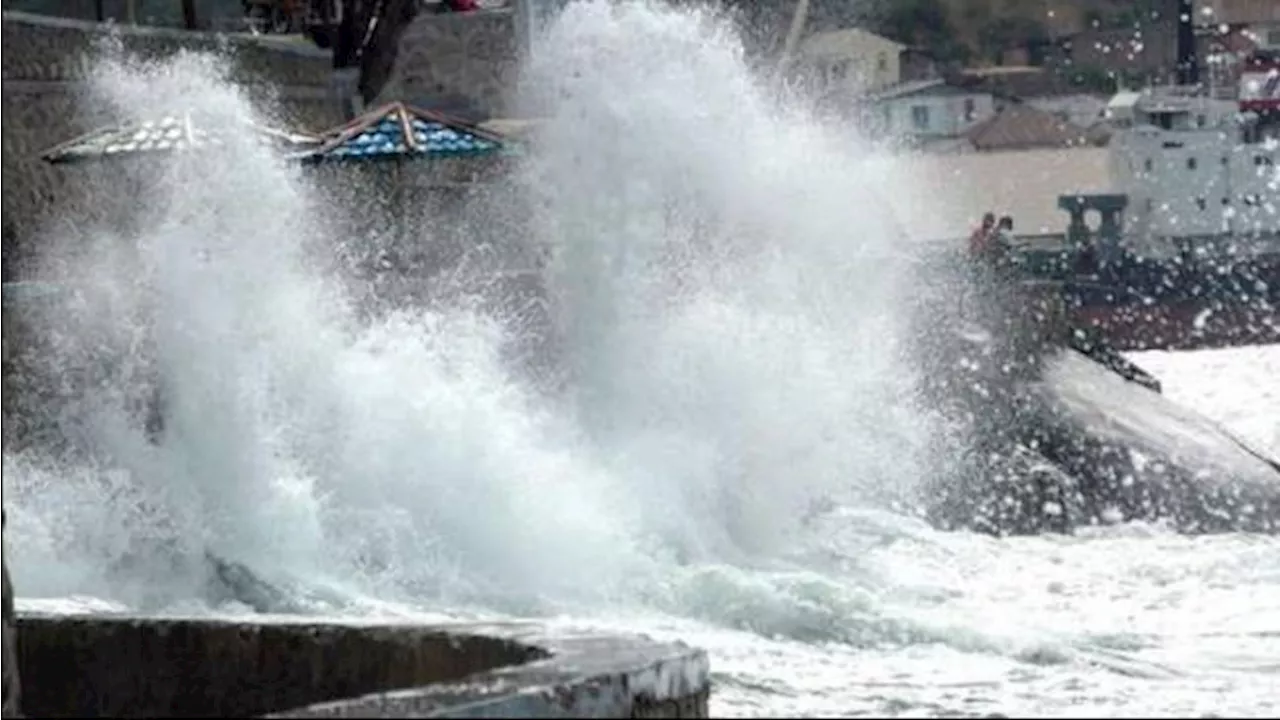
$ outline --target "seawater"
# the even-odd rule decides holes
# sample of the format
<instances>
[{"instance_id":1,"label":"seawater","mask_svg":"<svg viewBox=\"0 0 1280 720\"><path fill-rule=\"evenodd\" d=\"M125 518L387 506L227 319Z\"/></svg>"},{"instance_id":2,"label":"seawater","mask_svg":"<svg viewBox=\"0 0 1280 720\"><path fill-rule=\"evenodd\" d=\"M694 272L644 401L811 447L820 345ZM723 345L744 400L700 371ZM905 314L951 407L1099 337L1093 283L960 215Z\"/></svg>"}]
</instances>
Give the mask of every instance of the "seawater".
<instances>
[{"instance_id":1,"label":"seawater","mask_svg":"<svg viewBox=\"0 0 1280 720\"><path fill-rule=\"evenodd\" d=\"M498 217L521 229L498 244L523 246L539 258L550 328L560 344L554 376L531 372L513 340L535 329L481 301L455 274L433 276L430 300L368 312L350 275L332 267L333 250L379 239L344 236L328 218L365 209L329 206L317 180L240 134L219 155L176 153L164 162L124 244L105 227L74 253L52 237L50 265L89 302L57 321L70 336L94 339L59 356L107 353L125 378L158 379L165 390L165 431L153 439L133 408L139 388L123 380L90 389L60 420L85 450L73 457L34 452L4 458L5 507L19 606L74 612L125 608L156 613L246 614L250 609L207 594L204 551L244 562L294 595L304 611L328 617L451 619L538 617L556 626L617 629L683 639L710 650L716 677L716 715L1207 714L1274 715L1280 641L1280 544L1244 534L1192 539L1136 524L1059 537L1000 539L930 530L908 509L917 485L946 464L946 422L917 401L907 319L910 250L893 206L930 212L930 199L884 178L883 160L850 129L820 122L795 95L749 70L731 25L713 14L643 2L570 4L546 32L525 71L526 101L549 121L502 191L474 198L455 220L465 226ZM223 78L221 58L188 54L156 65L107 56L99 63L93 91L124 119L183 112L220 128L271 116ZM1199 405L1259 443L1277 447L1275 414L1243 374L1277 375L1275 347L1231 354L1144 355L1176 399ZM426 244L458 232L434 216L401 207L397 224Z\"/></svg>"}]
</instances>

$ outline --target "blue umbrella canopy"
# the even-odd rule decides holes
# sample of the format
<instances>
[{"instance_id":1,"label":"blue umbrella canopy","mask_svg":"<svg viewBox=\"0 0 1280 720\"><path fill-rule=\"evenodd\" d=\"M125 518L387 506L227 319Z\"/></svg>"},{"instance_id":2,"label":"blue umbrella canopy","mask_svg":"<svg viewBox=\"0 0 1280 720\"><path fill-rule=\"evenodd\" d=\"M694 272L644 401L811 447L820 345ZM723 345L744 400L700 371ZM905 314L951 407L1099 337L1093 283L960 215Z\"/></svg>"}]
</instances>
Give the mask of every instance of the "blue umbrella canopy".
<instances>
[{"instance_id":1,"label":"blue umbrella canopy","mask_svg":"<svg viewBox=\"0 0 1280 720\"><path fill-rule=\"evenodd\" d=\"M53 299L63 293L69 291L67 287L55 283L34 281L16 281L3 283L0 287L0 299L6 306L14 306Z\"/></svg>"},{"instance_id":2,"label":"blue umbrella canopy","mask_svg":"<svg viewBox=\"0 0 1280 720\"><path fill-rule=\"evenodd\" d=\"M204 122L190 113L186 113L99 128L42 152L42 158L51 163L65 163L109 159L132 156L180 152L221 147L237 136L249 135L292 156L301 156L321 143L321 139L313 134L272 128L249 120L220 125Z\"/></svg>"},{"instance_id":3,"label":"blue umbrella canopy","mask_svg":"<svg viewBox=\"0 0 1280 720\"><path fill-rule=\"evenodd\" d=\"M386 159L428 159L434 157L469 156L502 153L510 150L502 135L438 112L414 107L400 102L392 102L372 110L343 125L321 134L325 141L302 158L308 162L342 161L346 162Z\"/></svg>"}]
</instances>

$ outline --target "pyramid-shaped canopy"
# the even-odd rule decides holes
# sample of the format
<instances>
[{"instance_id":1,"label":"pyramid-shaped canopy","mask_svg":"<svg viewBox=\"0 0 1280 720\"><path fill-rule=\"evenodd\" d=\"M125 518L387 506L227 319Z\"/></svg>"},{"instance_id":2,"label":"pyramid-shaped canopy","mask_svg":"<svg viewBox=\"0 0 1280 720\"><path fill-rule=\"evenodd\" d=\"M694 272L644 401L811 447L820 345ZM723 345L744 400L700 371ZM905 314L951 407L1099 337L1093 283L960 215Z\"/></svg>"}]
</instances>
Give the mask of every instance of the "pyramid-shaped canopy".
<instances>
[{"instance_id":1,"label":"pyramid-shaped canopy","mask_svg":"<svg viewBox=\"0 0 1280 720\"><path fill-rule=\"evenodd\" d=\"M326 141L305 158L313 162L442 157L496 153L506 149L501 135L439 113L394 102L379 107L344 125L322 134Z\"/></svg>"},{"instance_id":2,"label":"pyramid-shaped canopy","mask_svg":"<svg viewBox=\"0 0 1280 720\"><path fill-rule=\"evenodd\" d=\"M41 155L47 162L60 163L111 158L143 154L177 152L226 146L228 140L240 135L253 135L255 139L289 154L300 156L321 143L320 138L310 134L270 128L247 120L223 126L216 126L198 121L189 113L101 128L49 149Z\"/></svg>"}]
</instances>

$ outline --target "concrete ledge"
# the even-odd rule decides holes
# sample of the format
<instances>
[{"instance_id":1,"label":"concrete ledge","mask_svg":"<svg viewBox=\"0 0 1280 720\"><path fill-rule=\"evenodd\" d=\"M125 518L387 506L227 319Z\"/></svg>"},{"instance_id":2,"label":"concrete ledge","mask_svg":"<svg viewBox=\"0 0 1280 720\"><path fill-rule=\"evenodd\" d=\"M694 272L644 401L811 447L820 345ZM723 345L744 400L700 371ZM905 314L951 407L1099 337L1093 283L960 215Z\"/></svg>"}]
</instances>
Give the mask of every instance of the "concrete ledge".
<instances>
[{"instance_id":1,"label":"concrete ledge","mask_svg":"<svg viewBox=\"0 0 1280 720\"><path fill-rule=\"evenodd\" d=\"M665 644L638 637L551 634L536 624L463 625L435 627L389 624L319 624L290 619L266 623L126 617L78 617L20 614L17 619L18 657L23 679L23 714L39 717L211 717L707 717L709 666L705 653L679 643Z\"/></svg>"},{"instance_id":2,"label":"concrete ledge","mask_svg":"<svg viewBox=\"0 0 1280 720\"><path fill-rule=\"evenodd\" d=\"M329 86L331 72L329 54L307 44L264 40L259 36L191 32L148 27L93 23L5 11L0 26L5 51L2 66L6 89L9 81L79 81L91 76L96 61L108 47L115 45L129 55L150 59L166 58L183 51L221 52L230 65L229 75L241 84Z\"/></svg>"},{"instance_id":3,"label":"concrete ledge","mask_svg":"<svg viewBox=\"0 0 1280 720\"><path fill-rule=\"evenodd\" d=\"M18 22L33 26L42 26L52 29L101 34L119 33L127 36L156 38L182 43L197 43L214 44L224 42L235 44L279 50L305 57L330 57L330 51L320 49L313 44L290 36L257 35L246 32L195 31L178 28L109 22L103 23L93 21L12 10L4 10L3 15L4 20Z\"/></svg>"}]
</instances>

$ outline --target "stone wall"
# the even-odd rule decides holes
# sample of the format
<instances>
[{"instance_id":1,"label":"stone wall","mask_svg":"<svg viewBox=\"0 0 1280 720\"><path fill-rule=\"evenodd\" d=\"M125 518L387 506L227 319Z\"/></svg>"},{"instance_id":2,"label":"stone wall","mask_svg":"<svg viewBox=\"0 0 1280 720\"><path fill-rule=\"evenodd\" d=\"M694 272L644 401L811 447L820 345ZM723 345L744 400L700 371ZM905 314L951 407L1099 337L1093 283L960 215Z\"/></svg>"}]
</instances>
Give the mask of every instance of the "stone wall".
<instances>
[{"instance_id":1,"label":"stone wall","mask_svg":"<svg viewBox=\"0 0 1280 720\"><path fill-rule=\"evenodd\" d=\"M129 7L133 8L134 17L138 24L154 26L182 27L184 22L181 2L173 0L5 0L6 9L91 21L97 20L100 8L103 20L124 23L129 22ZM193 0L198 29L222 29L245 26L242 0Z\"/></svg>"},{"instance_id":2,"label":"stone wall","mask_svg":"<svg viewBox=\"0 0 1280 720\"><path fill-rule=\"evenodd\" d=\"M422 105L467 105L473 114L485 118L514 116L513 95L519 72L519 45L515 12L506 8L465 14L420 13L394 38L395 29L388 24L388 37L379 37L380 41L391 43L397 51L383 54L365 64L363 85L376 89L377 102L396 100Z\"/></svg>"},{"instance_id":3,"label":"stone wall","mask_svg":"<svg viewBox=\"0 0 1280 720\"><path fill-rule=\"evenodd\" d=\"M345 625L296 622L251 623L117 617L18 616L19 660L24 682L24 713L41 717L237 717L270 715L276 717L707 717L709 670L704 652L678 644L662 644L635 637L551 636L535 625L470 625L442 628L395 625Z\"/></svg>"},{"instance_id":4,"label":"stone wall","mask_svg":"<svg viewBox=\"0 0 1280 720\"><path fill-rule=\"evenodd\" d=\"M39 158L40 153L56 144L111 122L113 117L87 100L88 81L101 45L115 36L125 52L148 58L165 57L182 50L223 51L231 62L230 77L263 95L274 93L284 123L318 130L342 121L341 105L331 91L329 54L300 42L137 27L111 29L93 23L12 12L3 13L3 128L3 229L6 278L21 277L31 254L29 245L52 219L54 207L79 217L93 206L83 183L76 180L82 168L50 166Z\"/></svg>"}]
</instances>

